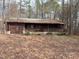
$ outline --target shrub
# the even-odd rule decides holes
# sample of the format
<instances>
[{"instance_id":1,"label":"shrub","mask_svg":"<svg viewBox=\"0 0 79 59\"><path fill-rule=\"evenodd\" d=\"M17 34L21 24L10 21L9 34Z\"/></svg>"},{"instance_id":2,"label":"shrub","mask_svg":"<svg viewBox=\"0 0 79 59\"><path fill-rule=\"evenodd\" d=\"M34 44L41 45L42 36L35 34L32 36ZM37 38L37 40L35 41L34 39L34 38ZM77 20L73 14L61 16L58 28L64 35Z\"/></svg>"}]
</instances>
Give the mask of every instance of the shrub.
<instances>
[{"instance_id":1,"label":"shrub","mask_svg":"<svg viewBox=\"0 0 79 59\"><path fill-rule=\"evenodd\" d=\"M52 32L48 32L48 33L45 34L47 35L52 35L53 33Z\"/></svg>"},{"instance_id":2,"label":"shrub","mask_svg":"<svg viewBox=\"0 0 79 59\"><path fill-rule=\"evenodd\" d=\"M62 32L57 33L57 35L61 36L62 35L66 35L66 33L64 32L61 33Z\"/></svg>"},{"instance_id":3,"label":"shrub","mask_svg":"<svg viewBox=\"0 0 79 59\"><path fill-rule=\"evenodd\" d=\"M30 32L26 32L25 35L32 35L32 33Z\"/></svg>"}]
</instances>

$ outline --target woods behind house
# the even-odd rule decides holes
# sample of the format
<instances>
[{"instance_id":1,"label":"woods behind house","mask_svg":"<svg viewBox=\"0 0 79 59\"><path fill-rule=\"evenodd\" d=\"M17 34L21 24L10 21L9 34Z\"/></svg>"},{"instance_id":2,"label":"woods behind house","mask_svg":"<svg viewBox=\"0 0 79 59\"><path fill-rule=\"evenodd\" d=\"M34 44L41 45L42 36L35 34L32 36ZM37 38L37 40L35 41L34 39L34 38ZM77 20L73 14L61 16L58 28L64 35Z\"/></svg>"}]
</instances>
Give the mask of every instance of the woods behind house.
<instances>
[{"instance_id":1,"label":"woods behind house","mask_svg":"<svg viewBox=\"0 0 79 59\"><path fill-rule=\"evenodd\" d=\"M7 22L4 21L8 20L12 20L10 19L15 18L19 20L21 18L25 18L38 19L42 19L40 20L44 19L48 19L50 22L51 20L62 21L64 23L63 32L65 32L67 34L79 34L79 16L78 18L79 14L79 0L74 1L76 0L61 0L63 1L55 0L16 0L18 1L14 0L0 0L0 18L2 19L1 24L2 25L0 29L1 29L1 32L5 32L7 28L6 29Z\"/></svg>"}]
</instances>

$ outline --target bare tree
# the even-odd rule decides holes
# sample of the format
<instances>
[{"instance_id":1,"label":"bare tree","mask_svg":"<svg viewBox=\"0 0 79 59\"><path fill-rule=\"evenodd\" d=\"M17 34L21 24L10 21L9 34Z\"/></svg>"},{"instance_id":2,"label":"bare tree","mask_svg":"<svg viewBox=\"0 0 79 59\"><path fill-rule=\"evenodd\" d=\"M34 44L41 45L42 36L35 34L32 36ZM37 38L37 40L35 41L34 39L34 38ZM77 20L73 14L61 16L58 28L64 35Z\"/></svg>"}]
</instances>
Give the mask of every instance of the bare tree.
<instances>
[{"instance_id":1,"label":"bare tree","mask_svg":"<svg viewBox=\"0 0 79 59\"><path fill-rule=\"evenodd\" d=\"M5 19L5 0L3 0L3 6L2 17L2 33L6 32L5 31L5 21L4 23Z\"/></svg>"},{"instance_id":2,"label":"bare tree","mask_svg":"<svg viewBox=\"0 0 79 59\"><path fill-rule=\"evenodd\" d=\"M10 17L17 17L17 7L16 2L14 2L11 4L10 5L9 9Z\"/></svg>"}]
</instances>

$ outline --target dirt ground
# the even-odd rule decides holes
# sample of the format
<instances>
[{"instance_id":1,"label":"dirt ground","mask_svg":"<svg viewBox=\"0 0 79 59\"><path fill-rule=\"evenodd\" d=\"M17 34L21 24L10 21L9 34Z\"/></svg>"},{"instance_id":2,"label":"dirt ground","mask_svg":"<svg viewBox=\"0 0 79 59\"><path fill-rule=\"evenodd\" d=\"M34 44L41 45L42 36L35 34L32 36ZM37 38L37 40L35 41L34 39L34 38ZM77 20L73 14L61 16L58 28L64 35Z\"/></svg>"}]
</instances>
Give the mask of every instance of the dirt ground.
<instances>
[{"instance_id":1,"label":"dirt ground","mask_svg":"<svg viewBox=\"0 0 79 59\"><path fill-rule=\"evenodd\" d=\"M17 35L4 35L0 34L0 59L79 59L79 37L75 38L77 37L60 36L52 35L44 36L46 35L40 35L42 36L38 35L27 36Z\"/></svg>"}]
</instances>

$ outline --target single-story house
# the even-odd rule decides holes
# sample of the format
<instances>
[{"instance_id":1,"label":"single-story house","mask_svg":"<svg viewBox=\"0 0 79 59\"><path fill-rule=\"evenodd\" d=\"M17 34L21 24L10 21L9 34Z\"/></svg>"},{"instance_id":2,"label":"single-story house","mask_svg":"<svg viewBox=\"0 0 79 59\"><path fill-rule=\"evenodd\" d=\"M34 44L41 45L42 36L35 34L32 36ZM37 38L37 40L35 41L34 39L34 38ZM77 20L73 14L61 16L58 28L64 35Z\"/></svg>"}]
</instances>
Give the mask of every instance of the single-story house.
<instances>
[{"instance_id":1,"label":"single-story house","mask_svg":"<svg viewBox=\"0 0 79 59\"><path fill-rule=\"evenodd\" d=\"M56 20L42 19L35 19L21 18L16 19L18 18L13 18L5 21L6 23L6 31L11 33L12 34L20 34L28 32L56 32L63 31L64 25L64 23Z\"/></svg>"}]
</instances>

